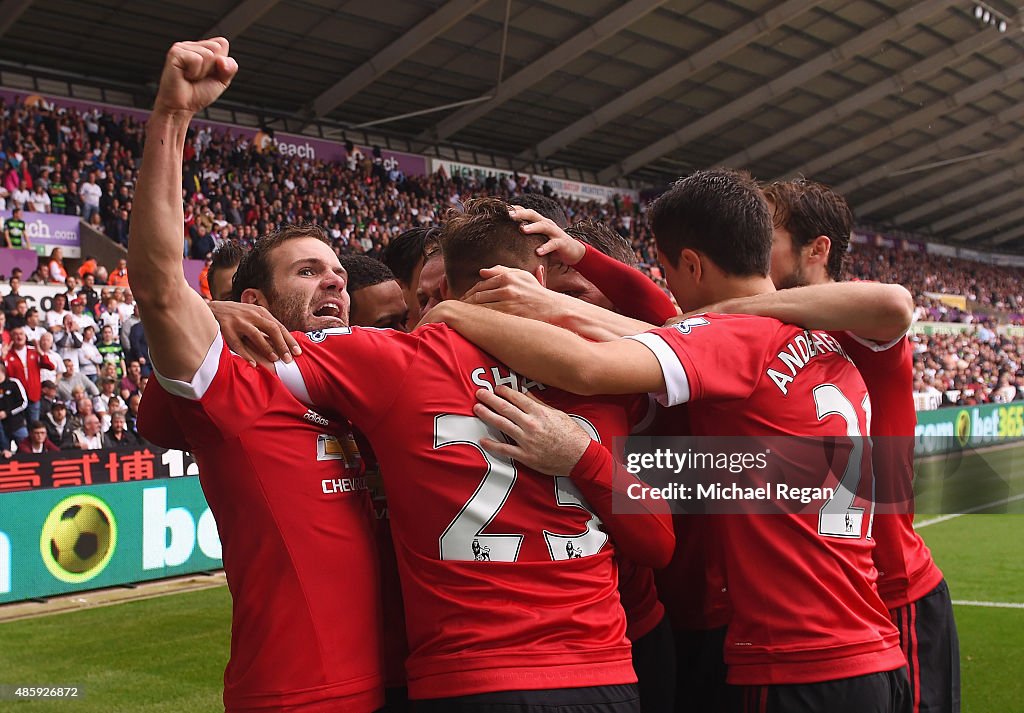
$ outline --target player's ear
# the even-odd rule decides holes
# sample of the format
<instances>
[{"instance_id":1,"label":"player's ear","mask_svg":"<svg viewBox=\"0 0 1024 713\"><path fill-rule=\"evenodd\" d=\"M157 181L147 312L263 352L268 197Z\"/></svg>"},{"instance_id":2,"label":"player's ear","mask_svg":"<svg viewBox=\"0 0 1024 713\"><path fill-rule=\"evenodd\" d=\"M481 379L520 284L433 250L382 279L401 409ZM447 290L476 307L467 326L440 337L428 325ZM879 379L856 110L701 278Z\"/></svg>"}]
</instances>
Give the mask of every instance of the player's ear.
<instances>
[{"instance_id":1,"label":"player's ear","mask_svg":"<svg viewBox=\"0 0 1024 713\"><path fill-rule=\"evenodd\" d=\"M439 285L439 290L442 300L446 300L450 299L450 291L448 283L446 274L442 274Z\"/></svg>"},{"instance_id":2,"label":"player's ear","mask_svg":"<svg viewBox=\"0 0 1024 713\"><path fill-rule=\"evenodd\" d=\"M831 246L831 239L824 235L819 235L808 243L808 252L807 252L809 264L823 264L827 262Z\"/></svg>"},{"instance_id":3,"label":"player's ear","mask_svg":"<svg viewBox=\"0 0 1024 713\"><path fill-rule=\"evenodd\" d=\"M541 286L546 287L546 280L547 272L545 264L538 264L532 272L533 275L537 280Z\"/></svg>"},{"instance_id":4,"label":"player's ear","mask_svg":"<svg viewBox=\"0 0 1024 713\"><path fill-rule=\"evenodd\" d=\"M682 272L688 273L694 282L699 282L703 272L703 268L701 255L695 251L689 248L685 248L681 251L680 258L680 267Z\"/></svg>"},{"instance_id":5,"label":"player's ear","mask_svg":"<svg viewBox=\"0 0 1024 713\"><path fill-rule=\"evenodd\" d=\"M253 304L267 308L269 306L269 302L261 291L254 288L246 288L242 293L239 300L244 304Z\"/></svg>"}]
</instances>

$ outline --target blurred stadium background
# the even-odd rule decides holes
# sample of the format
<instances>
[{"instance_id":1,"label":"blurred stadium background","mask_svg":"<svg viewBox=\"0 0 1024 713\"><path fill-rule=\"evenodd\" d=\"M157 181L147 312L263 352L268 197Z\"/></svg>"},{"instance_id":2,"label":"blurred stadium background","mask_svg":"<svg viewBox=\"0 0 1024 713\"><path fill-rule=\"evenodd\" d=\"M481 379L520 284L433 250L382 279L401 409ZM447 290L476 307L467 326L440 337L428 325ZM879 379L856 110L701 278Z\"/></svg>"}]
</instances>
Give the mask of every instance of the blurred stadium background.
<instances>
[{"instance_id":1,"label":"blurred stadium background","mask_svg":"<svg viewBox=\"0 0 1024 713\"><path fill-rule=\"evenodd\" d=\"M1024 647L1024 447L1013 442L1024 437L1024 173L1024 56L1021 9L1006 1L872 0L700 2L696 0L204 0L9 0L0 7L0 181L5 220L20 204L33 250L0 249L5 296L15 267L24 271L19 294L46 319L65 287L58 272L95 271L96 321L108 312L104 291L114 298L126 362L145 355L132 334L131 304L117 287L117 262L125 254L143 122L166 50L175 39L227 35L242 70L229 92L195 124L185 185L187 275L201 290L205 256L223 239L249 241L278 222L312 219L328 228L339 251L377 255L400 230L440 220L445 210L470 196L546 192L564 201L572 217L602 219L632 242L641 270L661 282L644 207L668 182L697 168L721 165L747 169L761 179L802 175L830 184L847 196L858 219L850 259L850 276L905 284L915 295L919 477L925 492L918 523L953 591L962 640L966 711L1017 710L1024 693L1018 669ZM136 583L218 569L221 548L188 454L143 446L13 456L0 462L0 604L0 644L0 683L84 685L84 701L18 704L16 710L217 711L228 639L229 601L223 585L161 596ZM123 586L129 602L77 592ZM4 303L8 321L19 316L14 298ZM50 254L59 246L64 258L54 271Z\"/></svg>"}]
</instances>

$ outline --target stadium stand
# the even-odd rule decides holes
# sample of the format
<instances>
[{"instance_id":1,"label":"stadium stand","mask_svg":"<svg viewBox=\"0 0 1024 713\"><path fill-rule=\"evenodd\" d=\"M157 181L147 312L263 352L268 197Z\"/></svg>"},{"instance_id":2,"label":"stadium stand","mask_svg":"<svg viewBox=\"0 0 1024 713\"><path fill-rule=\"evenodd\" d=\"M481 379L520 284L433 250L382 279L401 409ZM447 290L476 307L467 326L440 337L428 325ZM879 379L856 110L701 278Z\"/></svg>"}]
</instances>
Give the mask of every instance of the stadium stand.
<instances>
[{"instance_id":1,"label":"stadium stand","mask_svg":"<svg viewBox=\"0 0 1024 713\"><path fill-rule=\"evenodd\" d=\"M551 194L550 188L527 176L475 178L457 175L408 176L353 147L344 161L328 162L282 155L236 135L207 128L192 132L186 149L184 255L202 261L227 239L248 246L263 233L285 222L311 222L325 227L339 254L363 254L379 259L388 241L410 227L436 224L447 209L475 196L508 198L530 192ZM918 322L957 325L955 334L929 334L923 329L916 336L917 402L920 409L1024 399L1024 336L1004 333L1007 325L1024 325L1024 269L854 241L847 265L851 278L904 284L915 296ZM4 162L0 194L0 209L25 208L77 216L119 245L126 246L143 128L137 119L98 109L89 111L0 102L0 141ZM631 242L639 269L665 289L643 203L618 198L608 203L562 200L570 221L600 220ZM125 303L124 280L113 286L117 265L92 265L99 286L84 294L71 284L69 305L80 295L87 320L133 321L130 297ZM133 345L129 330L120 329L120 343L128 362L140 360L148 373L139 333ZM22 321L15 299L8 298L4 342L10 341L7 330ZM49 267L57 263L46 257L32 277L41 282L53 282ZM61 318L50 311L46 317L59 345L64 332ZM79 360L94 345L60 348L61 356ZM109 297L123 320L107 317ZM69 417L77 419L77 400L68 399ZM48 204L31 196L41 190L49 196ZM84 364L88 378L98 378L92 365ZM109 426L110 414L104 414L102 425Z\"/></svg>"}]
</instances>

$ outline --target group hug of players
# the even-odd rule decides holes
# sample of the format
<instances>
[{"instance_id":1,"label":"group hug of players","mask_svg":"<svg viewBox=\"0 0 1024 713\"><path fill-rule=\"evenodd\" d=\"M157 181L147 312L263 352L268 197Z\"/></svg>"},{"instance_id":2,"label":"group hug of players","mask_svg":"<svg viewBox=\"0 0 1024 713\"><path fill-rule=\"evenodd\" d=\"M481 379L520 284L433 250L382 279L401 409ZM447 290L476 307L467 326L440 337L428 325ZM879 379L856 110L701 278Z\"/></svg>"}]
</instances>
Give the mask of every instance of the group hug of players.
<instances>
[{"instance_id":1,"label":"group hug of players","mask_svg":"<svg viewBox=\"0 0 1024 713\"><path fill-rule=\"evenodd\" d=\"M181 267L183 147L191 117L219 97L238 69L223 38L176 44L168 53L147 133L131 228L129 271L158 377L142 401L138 428L153 443L192 451L220 533L233 608L231 652L223 683L227 711L374 711L628 713L640 711L878 712L959 710L958 649L948 590L908 514L872 514L872 463L836 465L861 471L855 493L837 521L818 514L676 516L655 501L619 514L612 501L633 479L617 463L612 439L629 434L852 437L913 435L909 295L899 286L838 282L853 219L843 198L804 180L759 186L748 175L726 170L701 171L679 181L650 207L649 216L668 284L686 319L644 275L593 247L614 244L616 237L595 224L571 233L536 211L490 199L471 200L426 239L421 230L399 239L413 264L400 275L412 331L350 325L346 271L317 228L291 225L261 239L232 270L215 272L210 287L229 281L233 303L207 303L186 284ZM778 355L799 337L842 347L816 350L798 368ZM910 482L912 459L888 458L886 478ZM369 473L382 477L387 508L374 511ZM379 324L368 289L360 301L360 324ZM580 289L550 289L568 276ZM829 472L794 474L826 483ZM765 373L788 373L784 389ZM434 273L440 304L429 297ZM297 333L286 346L281 329Z\"/></svg>"}]
</instances>

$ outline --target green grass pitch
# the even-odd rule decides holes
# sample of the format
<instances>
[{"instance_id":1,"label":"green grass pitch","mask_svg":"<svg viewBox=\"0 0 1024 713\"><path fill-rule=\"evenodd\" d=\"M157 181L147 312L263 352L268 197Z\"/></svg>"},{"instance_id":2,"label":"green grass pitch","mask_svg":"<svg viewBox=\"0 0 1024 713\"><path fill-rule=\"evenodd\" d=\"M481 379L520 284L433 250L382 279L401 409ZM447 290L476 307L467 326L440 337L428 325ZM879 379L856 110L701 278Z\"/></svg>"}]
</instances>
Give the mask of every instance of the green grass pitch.
<instances>
[{"instance_id":1,"label":"green grass pitch","mask_svg":"<svg viewBox=\"0 0 1024 713\"><path fill-rule=\"evenodd\" d=\"M166 713L223 711L220 695L229 642L230 601L226 588L221 587L82 611L0 624L0 684L59 684L84 686L85 696L81 701L0 702L0 710L18 713ZM990 509L1000 514L973 514L934 522L921 531L948 580L954 600L999 603L1024 603L1024 497ZM961 641L964 713L1001 713L1019 709L1024 696L1024 678L1020 674L1020 663L1024 658L1024 609L962 605L955 607ZM958 478L987 478L993 466L1002 475L1010 474L1009 497L1019 492L1024 446L1006 451L995 462L987 453L983 467L968 458L958 463ZM997 488L977 494L979 505L994 494L1007 493ZM919 523L936 517L932 514L921 514Z\"/></svg>"}]
</instances>

